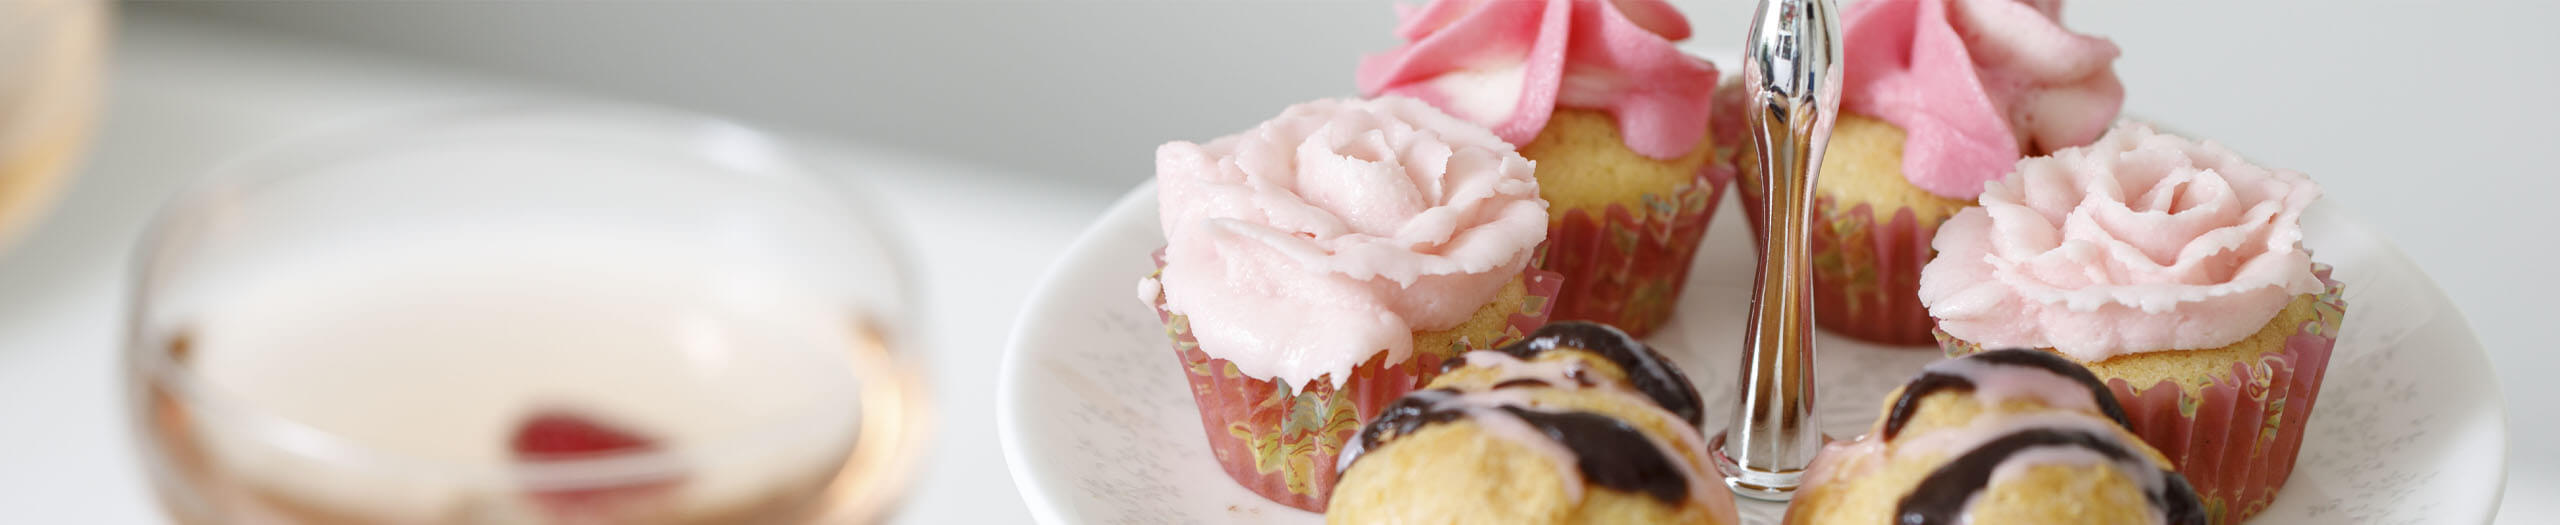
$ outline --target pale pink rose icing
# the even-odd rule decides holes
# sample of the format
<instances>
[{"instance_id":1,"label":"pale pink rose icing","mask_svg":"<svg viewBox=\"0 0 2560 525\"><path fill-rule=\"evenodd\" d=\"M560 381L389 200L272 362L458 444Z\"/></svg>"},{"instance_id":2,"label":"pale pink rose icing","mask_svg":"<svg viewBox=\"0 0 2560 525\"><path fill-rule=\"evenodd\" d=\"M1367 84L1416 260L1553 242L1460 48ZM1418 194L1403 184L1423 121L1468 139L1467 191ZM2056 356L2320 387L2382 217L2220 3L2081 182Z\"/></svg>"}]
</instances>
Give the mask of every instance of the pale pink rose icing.
<instances>
[{"instance_id":1,"label":"pale pink rose icing","mask_svg":"<svg viewBox=\"0 0 2560 525\"><path fill-rule=\"evenodd\" d=\"M2146 126L2127 124L2089 145L2021 161L2006 179L1989 183L1978 207L1965 209L1942 225L1932 245L1940 254L1922 270L1919 297L1947 334L1986 347L2051 347L2086 363L2141 352L2219 348L2256 333L2296 295L2323 290L2301 241L2300 214L2321 194L2317 185L2300 173L2254 166L2224 147L2157 133Z\"/></svg>"},{"instance_id":2,"label":"pale pink rose icing","mask_svg":"<svg viewBox=\"0 0 2560 525\"><path fill-rule=\"evenodd\" d=\"M1396 34L1409 42L1398 49L1366 57L1357 69L1357 85L1367 95L1393 94L1414 97L1488 127L1510 144L1525 145L1538 135L1558 107L1601 110L1613 115L1628 149L1659 160L1680 157L1694 149L1705 135L1717 72L1710 62L1679 52L1672 43L1690 36L1685 17L1661 0L1436 0L1418 8L1399 4L1401 24Z\"/></svg>"},{"instance_id":3,"label":"pale pink rose icing","mask_svg":"<svg viewBox=\"0 0 2560 525\"><path fill-rule=\"evenodd\" d=\"M2022 156L2087 143L2106 131L2121 107L2125 92L2110 66L2121 51L2108 40L2074 33L2060 25L2060 0L1869 0L1852 5L1844 16L1844 108L1898 125L1907 132L1901 170L1911 183L1931 193L1954 199L1974 199L1985 182L1997 179Z\"/></svg>"},{"instance_id":4,"label":"pale pink rose icing","mask_svg":"<svg viewBox=\"0 0 2560 525\"><path fill-rule=\"evenodd\" d=\"M1408 358L1413 332L1451 329L1468 319L1522 271L1547 231L1546 202L1539 198L1531 163L1490 132L1411 98L1387 97L1370 100L1323 100L1297 105L1251 130L1205 143L1170 142L1157 150L1158 199L1167 244L1160 288L1169 311L1187 315L1202 350L1257 378L1273 378L1295 388L1328 373L1337 387L1355 366L1384 351L1390 363Z\"/></svg>"}]
</instances>

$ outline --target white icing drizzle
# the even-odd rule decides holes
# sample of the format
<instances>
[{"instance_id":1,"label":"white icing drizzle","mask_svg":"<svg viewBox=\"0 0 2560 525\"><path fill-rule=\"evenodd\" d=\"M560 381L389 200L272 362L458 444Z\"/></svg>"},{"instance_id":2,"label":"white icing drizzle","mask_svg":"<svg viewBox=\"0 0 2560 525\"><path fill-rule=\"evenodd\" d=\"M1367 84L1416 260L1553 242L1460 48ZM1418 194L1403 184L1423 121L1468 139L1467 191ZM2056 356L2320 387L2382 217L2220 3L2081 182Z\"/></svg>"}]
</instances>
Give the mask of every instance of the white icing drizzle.
<instances>
[{"instance_id":1,"label":"white icing drizzle","mask_svg":"<svg viewBox=\"0 0 2560 525\"><path fill-rule=\"evenodd\" d=\"M2054 408L2095 414L2102 413L2089 388L2067 377L2039 368L1988 363L1973 359L1954 359L1935 362L1924 367L1925 371L1943 373L1964 378L1974 385L1974 396L1986 405L2020 399L2034 399Z\"/></svg>"},{"instance_id":2,"label":"white icing drizzle","mask_svg":"<svg viewBox=\"0 0 2560 525\"><path fill-rule=\"evenodd\" d=\"M2020 431L2036 428L2098 432L2112 432L2115 427L2111 423L2083 414L2067 412L2039 412L2025 414L2007 415L1985 414L1966 426L1913 436L1907 435L1888 450L1888 458L1897 458L1907 454L1943 454L1953 456L1979 447L1989 441Z\"/></svg>"},{"instance_id":3,"label":"white icing drizzle","mask_svg":"<svg viewBox=\"0 0 2560 525\"><path fill-rule=\"evenodd\" d=\"M1564 359L1533 362L1525 361L1505 353L1486 350L1475 350L1462 355L1463 367L1489 369L1495 373L1495 378L1488 386L1523 379L1535 379L1556 387L1587 388L1598 384L1589 374L1589 367L1580 360Z\"/></svg>"}]
</instances>

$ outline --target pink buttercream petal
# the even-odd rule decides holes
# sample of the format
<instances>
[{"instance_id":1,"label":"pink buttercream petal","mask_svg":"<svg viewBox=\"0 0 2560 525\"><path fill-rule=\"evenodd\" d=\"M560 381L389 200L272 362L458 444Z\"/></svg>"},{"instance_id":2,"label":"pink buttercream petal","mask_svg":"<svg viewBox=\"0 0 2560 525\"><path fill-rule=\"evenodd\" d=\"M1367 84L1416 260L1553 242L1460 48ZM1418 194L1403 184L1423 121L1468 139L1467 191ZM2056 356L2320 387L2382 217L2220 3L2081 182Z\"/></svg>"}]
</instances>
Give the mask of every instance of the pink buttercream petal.
<instances>
[{"instance_id":1,"label":"pink buttercream petal","mask_svg":"<svg viewBox=\"0 0 2560 525\"><path fill-rule=\"evenodd\" d=\"M2298 173L2254 167L2223 148L2159 134L2139 125L2126 125L2088 146L2021 161L2006 179L1987 186L1979 207L1963 210L1941 227L1932 246L1941 253L1923 269L1919 296L1947 334L1979 345L2052 347L2088 362L2138 352L2221 347L2257 331L2297 294L2317 292L2322 287L2300 245L2300 214L2319 194L2317 186Z\"/></svg>"},{"instance_id":2,"label":"pink buttercream petal","mask_svg":"<svg viewBox=\"0 0 2560 525\"><path fill-rule=\"evenodd\" d=\"M1436 253L1464 227L1486 222L1478 210L1491 206L1498 206L1519 200L1520 194L1502 192L1504 188L1491 179L1465 179L1448 188L1440 206L1415 212L1394 235L1395 239L1418 253Z\"/></svg>"},{"instance_id":3,"label":"pink buttercream petal","mask_svg":"<svg viewBox=\"0 0 2560 525\"><path fill-rule=\"evenodd\" d=\"M1691 28L1685 16L1667 2L1640 0L1608 0L1609 7L1620 13L1633 24L1667 41L1675 42L1687 39L1691 36Z\"/></svg>"},{"instance_id":4,"label":"pink buttercream petal","mask_svg":"<svg viewBox=\"0 0 2560 525\"><path fill-rule=\"evenodd\" d=\"M1844 108L1893 123L1907 131L1902 168L1906 179L1926 191L1949 198L1973 199L2031 148L2042 150L2084 144L2100 135L2115 117L2124 94L2109 65L2119 53L2110 41L2072 33L2058 24L2059 2L2023 4L2008 0L1872 0L1852 5L1844 18Z\"/></svg>"},{"instance_id":5,"label":"pink buttercream petal","mask_svg":"<svg viewBox=\"0 0 2560 525\"><path fill-rule=\"evenodd\" d=\"M1371 235L1388 235L1404 225L1405 218L1421 213L1431 207L1383 143L1383 137L1373 131L1354 137L1329 137L1322 132L1297 147L1297 167L1301 169L1296 195L1328 216L1339 218L1354 232Z\"/></svg>"},{"instance_id":6,"label":"pink buttercream petal","mask_svg":"<svg viewBox=\"0 0 2560 525\"><path fill-rule=\"evenodd\" d=\"M1417 98L1458 117L1485 125L1507 142L1524 145L1544 125L1559 89L1555 84L1534 81L1540 78L1561 78L1571 0L1512 1L1496 0L1479 2L1435 2L1420 11L1426 16L1453 18L1425 34L1405 36L1413 43L1394 52L1367 56L1357 71L1357 84L1369 95L1398 95ZM1513 96L1487 98L1476 93L1491 90Z\"/></svg>"},{"instance_id":7,"label":"pink buttercream petal","mask_svg":"<svg viewBox=\"0 0 2560 525\"><path fill-rule=\"evenodd\" d=\"M1163 279L1170 283L1207 281L1237 283L1215 296L1176 293L1167 287L1167 308L1180 308L1194 316L1219 320L1215 323L1193 322L1194 337L1239 344L1251 344L1261 355L1246 372L1266 377L1291 369L1312 369L1315 376L1345 377L1356 362L1336 363L1330 359L1351 349L1364 356L1382 352L1396 360L1411 352L1410 326L1370 293L1371 285L1362 281L1288 278L1303 273L1292 258L1271 253L1268 245L1244 236L1212 236L1197 238L1211 249L1168 251ZM1328 307L1275 310L1259 305L1300 303L1328 300ZM1302 330L1303 326L1328 326L1328 330Z\"/></svg>"},{"instance_id":8,"label":"pink buttercream petal","mask_svg":"<svg viewBox=\"0 0 2560 525\"><path fill-rule=\"evenodd\" d=\"M1391 298L1393 311L1421 312L1409 320L1415 324L1433 326L1455 326L1468 320L1484 303L1483 299L1469 302L1470 298L1491 297L1509 282L1470 278L1464 274L1436 274L1422 276L1409 285L1400 285L1382 281L1375 283L1379 296ZM1503 273L1516 274L1525 269L1527 260L1523 258L1506 266L1481 269L1482 273Z\"/></svg>"},{"instance_id":9,"label":"pink buttercream petal","mask_svg":"<svg viewBox=\"0 0 2560 525\"><path fill-rule=\"evenodd\" d=\"M1986 91L1961 36L1948 21L1944 0L1874 0L1853 6L1844 22L1844 101L1846 110L1881 118L1902 127L1906 133L1903 170L1911 183L1935 194L1968 199L1982 192L1982 183L1997 178L2018 156L2015 138Z\"/></svg>"},{"instance_id":10,"label":"pink buttercream petal","mask_svg":"<svg viewBox=\"0 0 2560 525\"><path fill-rule=\"evenodd\" d=\"M1712 64L1678 51L1672 40L1639 23L1617 6L1628 4L1659 5L1621 0L1609 2L1581 2L1576 7L1571 60L1582 77L1608 79L1612 82L1575 82L1568 76L1558 105L1569 107L1601 107L1616 116L1621 130L1644 130L1621 137L1630 149L1648 157L1676 158L1697 145L1707 132L1712 102L1710 91L1718 79Z\"/></svg>"},{"instance_id":11,"label":"pink buttercream petal","mask_svg":"<svg viewBox=\"0 0 2560 525\"><path fill-rule=\"evenodd\" d=\"M1493 163L1457 162L1457 152L1434 136L1432 140L1411 139L1398 150L1397 157L1403 159L1406 178L1427 202L1444 202L1447 197L1445 174L1455 169L1492 169L1498 165Z\"/></svg>"},{"instance_id":12,"label":"pink buttercream petal","mask_svg":"<svg viewBox=\"0 0 2560 525\"><path fill-rule=\"evenodd\" d=\"M2101 71L2080 85L2046 86L2019 94L2010 112L2013 129L2024 137L2026 151L2048 151L2075 144L2086 144L2090 138L2103 134L2112 123L2118 112L2125 94L2121 83L2111 69Z\"/></svg>"},{"instance_id":13,"label":"pink buttercream petal","mask_svg":"<svg viewBox=\"0 0 2560 525\"><path fill-rule=\"evenodd\" d=\"M1252 130L1202 144L1175 142L1158 148L1159 213L1167 240L1160 288L1166 311L1187 315L1201 347L1246 374L1298 387L1317 377L1347 378L1352 367L1384 352L1389 362L1405 361L1414 331L1449 329L1463 322L1520 273L1547 233L1546 203L1538 198L1532 164L1491 132L1413 99L1388 97L1355 101L1325 100L1295 106Z\"/></svg>"},{"instance_id":14,"label":"pink buttercream petal","mask_svg":"<svg viewBox=\"0 0 2560 525\"><path fill-rule=\"evenodd\" d=\"M1679 52L1672 43L1689 35L1689 26L1673 7L1658 0L1548 0L1526 1L1438 0L1418 9L1399 10L1405 19L1397 33L1410 43L1397 49L1363 58L1355 78L1363 94L1411 96L1488 127L1507 142L1524 145L1539 135L1557 107L1596 108L1614 115L1629 149L1658 159L1685 156L1706 135L1716 71L1711 64Z\"/></svg>"},{"instance_id":15,"label":"pink buttercream petal","mask_svg":"<svg viewBox=\"0 0 2560 525\"><path fill-rule=\"evenodd\" d=\"M2062 230L2039 213L2022 207L1989 207L1984 209L1992 231L1990 252L2008 258L2022 258L2050 251L2059 247L2064 237Z\"/></svg>"}]
</instances>

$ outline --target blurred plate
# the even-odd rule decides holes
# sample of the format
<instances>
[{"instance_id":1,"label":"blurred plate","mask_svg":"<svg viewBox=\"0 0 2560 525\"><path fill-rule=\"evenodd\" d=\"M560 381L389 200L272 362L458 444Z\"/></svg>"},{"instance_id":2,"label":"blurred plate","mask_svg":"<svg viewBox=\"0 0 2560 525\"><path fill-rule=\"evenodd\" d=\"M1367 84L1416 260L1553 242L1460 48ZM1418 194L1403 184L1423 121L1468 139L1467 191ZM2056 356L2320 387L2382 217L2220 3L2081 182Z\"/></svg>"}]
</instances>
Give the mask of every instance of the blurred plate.
<instances>
[{"instance_id":1,"label":"blurred plate","mask_svg":"<svg viewBox=\"0 0 2560 525\"><path fill-rule=\"evenodd\" d=\"M1148 254L1162 245L1152 184L1136 187L1081 236L1036 289L1013 332L999 380L999 433L1016 485L1036 517L1047 523L1320 523L1320 516L1266 501L1229 480L1211 457L1177 360L1154 313L1135 298L1136 280L1153 270ZM2405 256L2334 206L2319 203L2306 214L2307 243L2347 286L2348 317L2296 470L2274 505L2251 523L2482 523L2492 518L2505 480L2505 411L2483 350L2460 312ZM1705 396L1709 425L1721 425L1732 402L1742 326L1754 269L1749 234L1734 204L1725 203L1712 224L1674 321L1647 341L1680 363ZM1828 434L1851 437L1868 429L1883 395L1940 355L1933 349L1887 348L1840 337L1820 342L1818 416ZM1774 523L1782 505L1745 501L1746 522Z\"/></svg>"}]
</instances>

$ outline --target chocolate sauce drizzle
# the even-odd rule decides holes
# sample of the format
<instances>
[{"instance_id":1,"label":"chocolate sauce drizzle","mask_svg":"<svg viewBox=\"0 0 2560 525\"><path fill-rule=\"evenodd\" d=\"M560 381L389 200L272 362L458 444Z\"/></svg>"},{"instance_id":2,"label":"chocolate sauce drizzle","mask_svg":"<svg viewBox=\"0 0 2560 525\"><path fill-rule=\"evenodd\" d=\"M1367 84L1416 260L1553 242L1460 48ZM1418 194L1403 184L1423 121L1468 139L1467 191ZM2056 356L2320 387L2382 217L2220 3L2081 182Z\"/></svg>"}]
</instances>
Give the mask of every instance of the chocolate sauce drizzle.
<instances>
[{"instance_id":1,"label":"chocolate sauce drizzle","mask_svg":"<svg viewBox=\"0 0 2560 525\"><path fill-rule=\"evenodd\" d=\"M1444 402L1462 394L1458 391L1446 387L1411 392L1391 403L1371 422L1363 428L1356 441L1357 449L1343 451L1339 469L1346 470L1365 450L1374 450L1386 441L1409 434L1427 425L1450 421L1465 417L1464 411L1438 409Z\"/></svg>"},{"instance_id":2,"label":"chocolate sauce drizzle","mask_svg":"<svg viewBox=\"0 0 2560 525\"><path fill-rule=\"evenodd\" d=\"M2104 415L2121 427L2130 428L2129 417L2110 390L2083 366L2047 352L2024 349L2004 349L1978 353L1961 358L1998 366L2040 369L2072 380L2090 391L2097 406ZM1948 390L1971 392L1977 387L1971 379L1959 374L1936 371L1926 371L1906 385L1890 407L1882 429L1882 439L1892 440L1917 412L1921 399L1934 392Z\"/></svg>"},{"instance_id":3,"label":"chocolate sauce drizzle","mask_svg":"<svg viewBox=\"0 0 2560 525\"><path fill-rule=\"evenodd\" d=\"M2153 507L2162 511L2167 523L2175 525L2201 525L2206 523L2206 513L2194 490L2180 474L2154 467L2111 438L2083 431L2048 428L2032 428L2012 433L1984 444L1933 471L1899 502L1896 511L1896 524L1908 525L1960 524L1974 495L1985 488L1997 467L2019 453L2041 447L2068 447L2091 451L2119 464L2156 471L2157 481L2145 483L2146 498Z\"/></svg>"},{"instance_id":4,"label":"chocolate sauce drizzle","mask_svg":"<svg viewBox=\"0 0 2560 525\"><path fill-rule=\"evenodd\" d=\"M1544 411L1515 406L1502 406L1494 408L1522 421L1573 453L1584 482L1627 492L1645 493L1668 504L1677 504L1688 497L1690 483L1671 458L1645 434L1622 420L1595 413L1579 411ZM1345 450L1339 466L1345 472L1367 451L1427 426L1470 417L1469 409L1448 403L1464 394L1456 390L1441 388L1413 392L1389 405L1378 418L1363 429L1353 447Z\"/></svg>"},{"instance_id":5,"label":"chocolate sauce drizzle","mask_svg":"<svg viewBox=\"0 0 2560 525\"><path fill-rule=\"evenodd\" d=\"M1694 426L1703 424L1702 402L1690 380L1656 351L1616 328L1601 324L1577 321L1553 323L1543 326L1524 339L1494 350L1526 361L1557 348L1574 348L1588 351L1610 361L1624 371L1633 387L1654 400L1659 405ZM1444 367L1457 367L1464 360L1454 360Z\"/></svg>"},{"instance_id":6,"label":"chocolate sauce drizzle","mask_svg":"<svg viewBox=\"0 0 2560 525\"><path fill-rule=\"evenodd\" d=\"M1977 388L1972 381L1960 376L1936 372L1925 372L1905 385L1900 396L1894 400L1884 421L1881 433L1882 439L1889 441L1893 439L1914 415L1919 407L1919 400L1934 392L1945 390L1969 392Z\"/></svg>"},{"instance_id":7,"label":"chocolate sauce drizzle","mask_svg":"<svg viewBox=\"0 0 2560 525\"><path fill-rule=\"evenodd\" d=\"M1629 492L1643 492L1666 504L1677 505L1688 497L1689 490L1687 478L1651 439L1624 421L1595 413L1575 411L1549 412L1509 406L1500 409L1521 419L1575 453L1578 468L1588 483Z\"/></svg>"}]
</instances>

